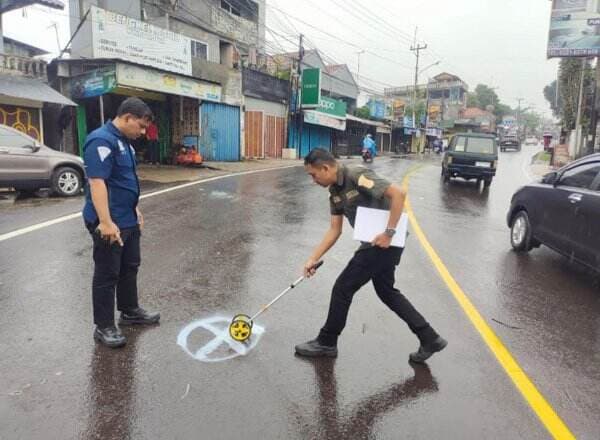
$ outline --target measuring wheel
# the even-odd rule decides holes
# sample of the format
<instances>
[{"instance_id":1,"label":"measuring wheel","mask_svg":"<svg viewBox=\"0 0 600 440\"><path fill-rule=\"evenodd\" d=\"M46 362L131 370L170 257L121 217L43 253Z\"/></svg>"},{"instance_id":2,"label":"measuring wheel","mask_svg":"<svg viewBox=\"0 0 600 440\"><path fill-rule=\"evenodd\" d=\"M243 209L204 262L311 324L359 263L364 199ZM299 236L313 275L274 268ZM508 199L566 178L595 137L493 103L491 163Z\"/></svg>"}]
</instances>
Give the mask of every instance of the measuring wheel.
<instances>
[{"instance_id":1,"label":"measuring wheel","mask_svg":"<svg viewBox=\"0 0 600 440\"><path fill-rule=\"evenodd\" d=\"M248 315L242 314L238 314L233 318L231 323L229 327L229 333L231 337L235 340L240 342L244 342L250 338L252 331L252 326L253 324L251 319Z\"/></svg>"}]
</instances>

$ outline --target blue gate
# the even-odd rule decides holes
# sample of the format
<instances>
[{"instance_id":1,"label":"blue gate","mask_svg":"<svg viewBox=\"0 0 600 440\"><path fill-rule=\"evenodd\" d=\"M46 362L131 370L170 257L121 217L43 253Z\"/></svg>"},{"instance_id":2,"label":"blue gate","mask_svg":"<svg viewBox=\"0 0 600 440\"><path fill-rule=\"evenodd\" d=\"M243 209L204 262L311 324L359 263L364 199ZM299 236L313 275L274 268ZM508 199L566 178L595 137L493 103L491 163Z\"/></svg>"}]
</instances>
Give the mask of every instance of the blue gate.
<instances>
[{"instance_id":1,"label":"blue gate","mask_svg":"<svg viewBox=\"0 0 600 440\"><path fill-rule=\"evenodd\" d=\"M201 104L201 125L200 152L205 160L214 161L240 161L240 108L219 103L205 102Z\"/></svg>"},{"instance_id":2,"label":"blue gate","mask_svg":"<svg viewBox=\"0 0 600 440\"><path fill-rule=\"evenodd\" d=\"M304 123L302 129L302 137L300 151L300 157L306 157L310 151L316 148L322 148L327 150L331 150L331 135L332 129L325 127ZM298 142L298 136L293 123L288 130L288 144L298 150L297 146Z\"/></svg>"}]
</instances>

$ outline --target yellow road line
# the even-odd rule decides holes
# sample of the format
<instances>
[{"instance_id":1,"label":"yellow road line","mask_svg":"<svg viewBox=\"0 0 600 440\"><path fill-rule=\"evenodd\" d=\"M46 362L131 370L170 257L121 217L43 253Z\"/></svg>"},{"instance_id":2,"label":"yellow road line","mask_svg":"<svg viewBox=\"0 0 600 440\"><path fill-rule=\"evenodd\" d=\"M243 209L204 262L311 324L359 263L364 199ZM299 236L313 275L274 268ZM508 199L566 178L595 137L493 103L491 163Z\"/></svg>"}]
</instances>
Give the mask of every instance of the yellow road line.
<instances>
[{"instance_id":1,"label":"yellow road line","mask_svg":"<svg viewBox=\"0 0 600 440\"><path fill-rule=\"evenodd\" d=\"M407 199L406 208L412 228L424 249L443 280L469 319L529 405L552 436L556 439L574 439L576 438L522 369L510 352L495 333L488 325L451 274L427 239L417 220L409 200ZM407 188L411 176L418 168L410 170L403 181L403 186Z\"/></svg>"}]
</instances>

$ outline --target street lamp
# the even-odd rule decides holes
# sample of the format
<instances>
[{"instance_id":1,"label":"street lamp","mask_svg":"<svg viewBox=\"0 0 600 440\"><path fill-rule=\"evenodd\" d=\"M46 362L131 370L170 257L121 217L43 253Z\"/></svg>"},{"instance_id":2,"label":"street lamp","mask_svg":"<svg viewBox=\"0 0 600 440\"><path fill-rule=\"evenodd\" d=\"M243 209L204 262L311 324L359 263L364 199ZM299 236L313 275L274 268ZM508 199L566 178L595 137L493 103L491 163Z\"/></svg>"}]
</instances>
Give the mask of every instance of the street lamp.
<instances>
[{"instance_id":1,"label":"street lamp","mask_svg":"<svg viewBox=\"0 0 600 440\"><path fill-rule=\"evenodd\" d=\"M440 64L442 62L439 60L427 66L419 71L419 75L420 74L432 67L433 67Z\"/></svg>"}]
</instances>

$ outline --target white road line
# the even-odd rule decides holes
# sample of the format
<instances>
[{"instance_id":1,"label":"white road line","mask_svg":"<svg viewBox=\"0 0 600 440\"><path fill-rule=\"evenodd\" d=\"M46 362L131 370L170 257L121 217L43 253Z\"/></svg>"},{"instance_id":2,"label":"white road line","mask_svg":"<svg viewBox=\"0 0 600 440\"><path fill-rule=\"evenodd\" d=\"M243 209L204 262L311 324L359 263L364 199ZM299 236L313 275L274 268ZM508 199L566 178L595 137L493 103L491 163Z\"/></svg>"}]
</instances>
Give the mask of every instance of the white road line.
<instances>
[{"instance_id":1,"label":"white road line","mask_svg":"<svg viewBox=\"0 0 600 440\"><path fill-rule=\"evenodd\" d=\"M140 199L144 199L156 196L194 186L228 178L270 171L286 169L292 168L300 166L300 164L282 167L278 167L256 170L247 171L223 175L187 183L146 194L141 196ZM81 213L77 212L23 228L0 235L0 242L2 242L19 236L74 219L81 217Z\"/></svg>"}]
</instances>

